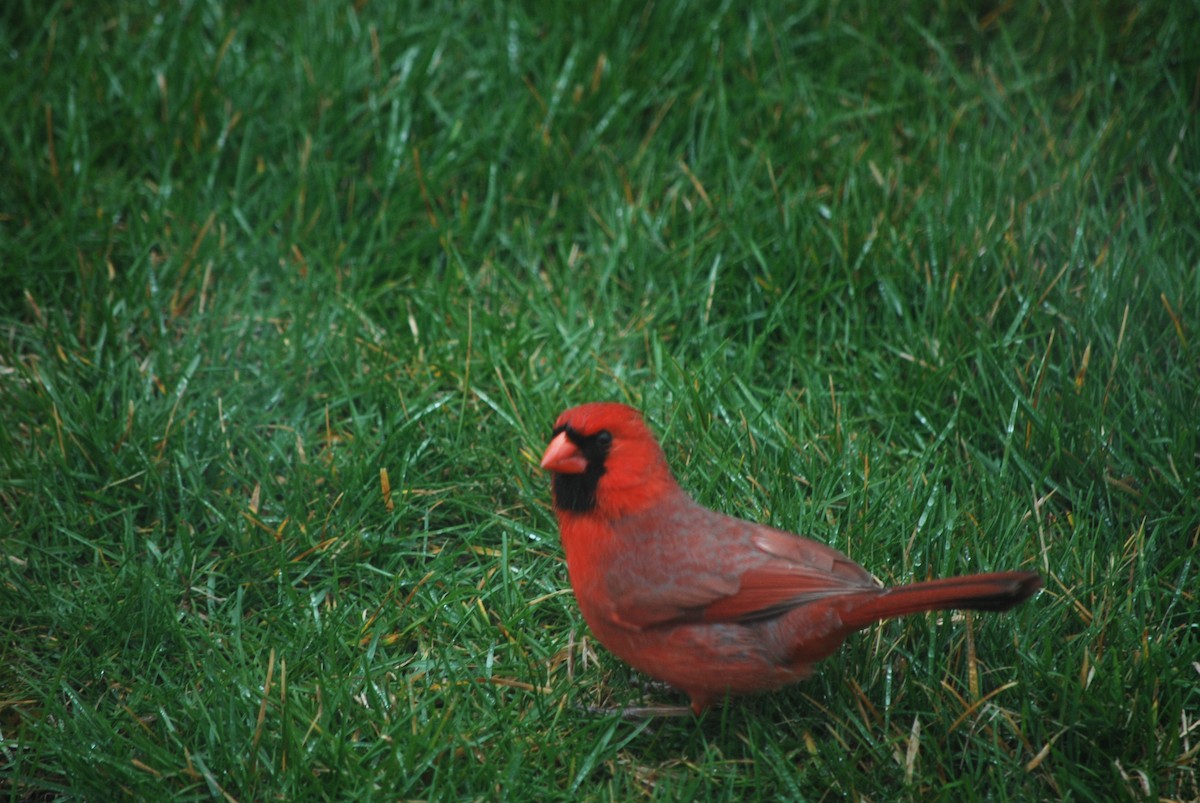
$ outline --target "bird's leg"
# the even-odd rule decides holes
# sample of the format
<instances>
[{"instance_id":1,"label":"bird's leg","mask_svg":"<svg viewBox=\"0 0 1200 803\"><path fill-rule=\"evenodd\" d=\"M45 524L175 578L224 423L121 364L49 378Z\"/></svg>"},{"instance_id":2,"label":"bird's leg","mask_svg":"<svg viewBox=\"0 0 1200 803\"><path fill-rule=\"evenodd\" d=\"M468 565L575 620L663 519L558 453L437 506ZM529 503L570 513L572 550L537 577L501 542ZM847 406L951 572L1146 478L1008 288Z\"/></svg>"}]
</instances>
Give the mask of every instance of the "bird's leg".
<instances>
[{"instance_id":1,"label":"bird's leg","mask_svg":"<svg viewBox=\"0 0 1200 803\"><path fill-rule=\"evenodd\" d=\"M615 714L626 720L641 720L668 717L684 717L693 713L693 708L686 705L655 705L616 706L595 705L581 707L589 714L606 716ZM641 677L633 677L629 683L647 696L670 696L678 694L677 690L664 682Z\"/></svg>"},{"instance_id":2,"label":"bird's leg","mask_svg":"<svg viewBox=\"0 0 1200 803\"><path fill-rule=\"evenodd\" d=\"M627 706L623 707L609 706L587 706L583 708L589 714L606 716L616 714L626 720L639 720L670 717L684 717L693 714L691 707L685 706Z\"/></svg>"}]
</instances>

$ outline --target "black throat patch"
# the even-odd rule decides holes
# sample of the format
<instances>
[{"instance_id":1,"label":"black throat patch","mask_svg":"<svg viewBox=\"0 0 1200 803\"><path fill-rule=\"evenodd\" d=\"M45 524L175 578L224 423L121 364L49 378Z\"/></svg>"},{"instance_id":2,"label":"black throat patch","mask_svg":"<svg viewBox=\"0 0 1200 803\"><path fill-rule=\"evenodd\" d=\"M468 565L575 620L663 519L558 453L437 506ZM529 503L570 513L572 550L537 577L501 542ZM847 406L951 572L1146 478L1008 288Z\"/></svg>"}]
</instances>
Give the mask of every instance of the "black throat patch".
<instances>
[{"instance_id":1,"label":"black throat patch","mask_svg":"<svg viewBox=\"0 0 1200 803\"><path fill-rule=\"evenodd\" d=\"M564 431L567 437L582 453L588 466L582 474L553 473L554 504L556 509L574 513L586 513L595 509L597 487L600 479L606 472L605 462L611 445L612 437L606 430L586 436L569 427L559 427L554 430L554 436Z\"/></svg>"}]
</instances>

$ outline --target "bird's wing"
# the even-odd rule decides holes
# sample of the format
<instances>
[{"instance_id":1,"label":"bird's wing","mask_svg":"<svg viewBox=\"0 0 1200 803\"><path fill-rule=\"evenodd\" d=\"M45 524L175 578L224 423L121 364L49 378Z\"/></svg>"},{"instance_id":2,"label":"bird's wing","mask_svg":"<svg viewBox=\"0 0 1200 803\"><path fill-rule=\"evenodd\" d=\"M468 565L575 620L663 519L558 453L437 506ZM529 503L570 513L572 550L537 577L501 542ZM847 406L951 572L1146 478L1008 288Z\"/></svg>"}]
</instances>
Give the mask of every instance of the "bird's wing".
<instances>
[{"instance_id":1,"label":"bird's wing","mask_svg":"<svg viewBox=\"0 0 1200 803\"><path fill-rule=\"evenodd\" d=\"M615 622L636 629L686 622L746 622L768 618L805 603L832 596L857 593L878 588L878 581L842 553L813 541L792 534L689 506L684 509L623 522L617 534L625 549L614 560L607 578Z\"/></svg>"},{"instance_id":2,"label":"bird's wing","mask_svg":"<svg viewBox=\"0 0 1200 803\"><path fill-rule=\"evenodd\" d=\"M705 606L702 618L706 621L750 621L769 618L806 603L834 596L853 594L878 588L880 584L871 575L843 554L827 546L796 535L759 525L749 524L752 531L749 540L761 557L758 564L747 567L740 575L737 590Z\"/></svg>"}]
</instances>

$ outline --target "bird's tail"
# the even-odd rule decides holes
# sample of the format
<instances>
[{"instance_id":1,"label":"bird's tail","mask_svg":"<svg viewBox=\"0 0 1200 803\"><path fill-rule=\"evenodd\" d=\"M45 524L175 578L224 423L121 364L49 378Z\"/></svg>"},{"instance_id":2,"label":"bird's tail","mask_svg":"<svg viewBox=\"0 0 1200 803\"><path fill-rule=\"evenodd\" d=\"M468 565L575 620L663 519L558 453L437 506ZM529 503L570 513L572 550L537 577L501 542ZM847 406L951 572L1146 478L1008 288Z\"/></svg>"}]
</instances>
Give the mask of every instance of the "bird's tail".
<instances>
[{"instance_id":1,"label":"bird's tail","mask_svg":"<svg viewBox=\"0 0 1200 803\"><path fill-rule=\"evenodd\" d=\"M889 588L876 595L858 599L840 612L844 623L856 629L865 627L876 621L922 612L951 609L965 609L989 611L1001 611L1008 610L1031 596L1043 587L1040 575L1028 572L1001 572L946 578Z\"/></svg>"}]
</instances>

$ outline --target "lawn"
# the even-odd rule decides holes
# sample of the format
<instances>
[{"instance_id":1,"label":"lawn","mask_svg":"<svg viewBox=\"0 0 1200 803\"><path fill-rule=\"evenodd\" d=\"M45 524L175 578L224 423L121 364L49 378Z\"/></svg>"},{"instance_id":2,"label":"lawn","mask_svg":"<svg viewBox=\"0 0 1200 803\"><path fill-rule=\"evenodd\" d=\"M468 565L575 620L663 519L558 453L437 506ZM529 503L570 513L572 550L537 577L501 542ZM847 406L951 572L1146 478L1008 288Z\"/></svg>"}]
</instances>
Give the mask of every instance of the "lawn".
<instances>
[{"instance_id":1,"label":"lawn","mask_svg":"<svg viewBox=\"0 0 1200 803\"><path fill-rule=\"evenodd\" d=\"M428 3L16 2L0 10L0 288L0 795L6 800L891 799L1200 799L1200 122L1200 7L1195 2L871 3ZM808 682L683 718L631 721L588 708L684 701L650 686L591 639L570 591L540 456L561 409L600 398L644 409L683 486L707 506L805 534L845 551L889 584L991 569L1038 570L1046 590L1010 613L912 616L860 632Z\"/></svg>"}]
</instances>

